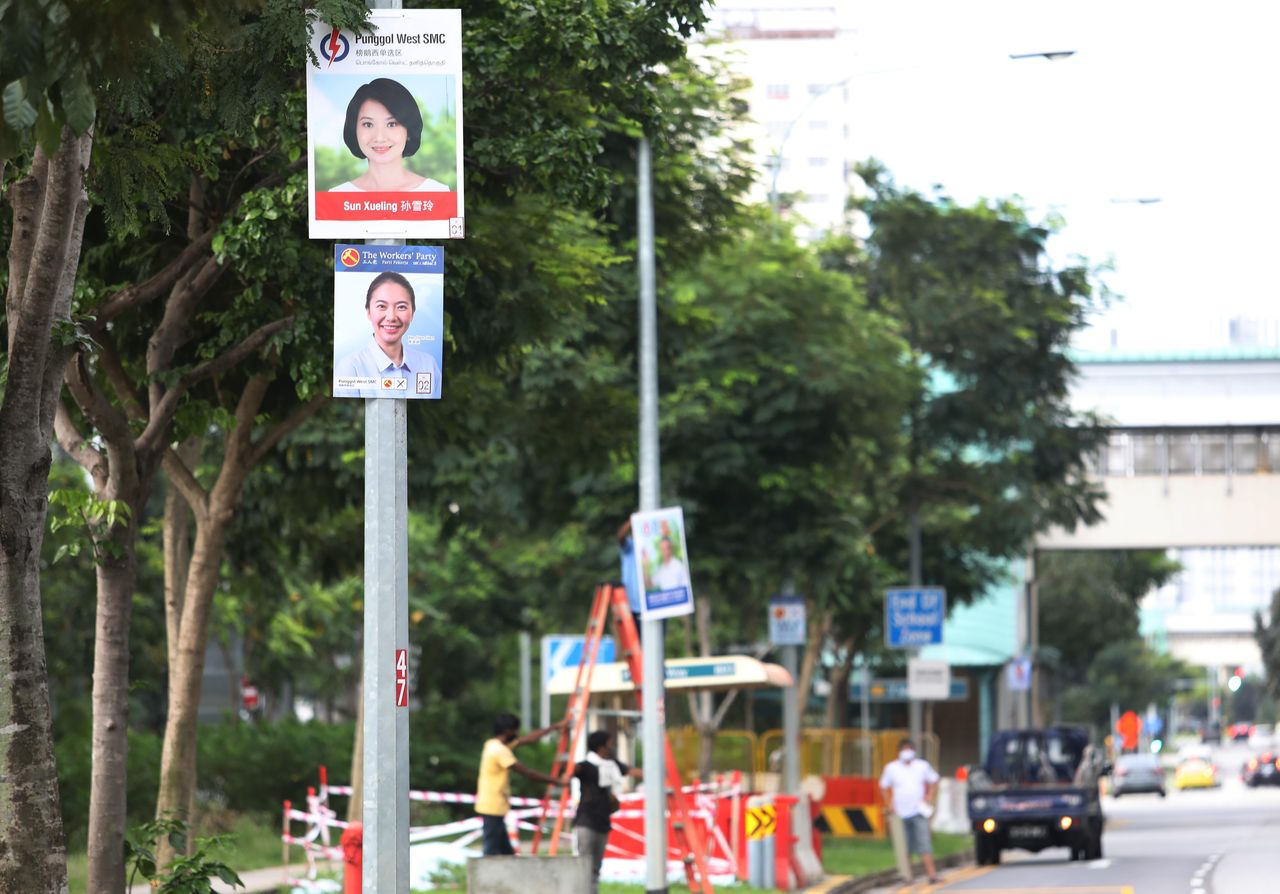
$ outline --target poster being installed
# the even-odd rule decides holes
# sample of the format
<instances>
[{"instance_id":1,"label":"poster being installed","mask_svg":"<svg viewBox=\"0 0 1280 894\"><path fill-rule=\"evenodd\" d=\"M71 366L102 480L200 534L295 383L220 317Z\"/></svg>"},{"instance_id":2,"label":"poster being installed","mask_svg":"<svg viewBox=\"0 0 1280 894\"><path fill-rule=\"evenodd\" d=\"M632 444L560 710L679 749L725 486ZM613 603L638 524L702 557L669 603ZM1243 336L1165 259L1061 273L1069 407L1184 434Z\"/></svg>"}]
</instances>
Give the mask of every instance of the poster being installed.
<instances>
[{"instance_id":1,"label":"poster being installed","mask_svg":"<svg viewBox=\"0 0 1280 894\"><path fill-rule=\"evenodd\" d=\"M318 63L307 66L309 236L342 240L369 238L424 239L461 238L464 234L461 12L456 10L371 10L369 34L357 34L318 23L313 26L311 45Z\"/></svg>"},{"instance_id":2,"label":"poster being installed","mask_svg":"<svg viewBox=\"0 0 1280 894\"><path fill-rule=\"evenodd\" d=\"M682 509L675 507L636 513L630 517L637 577L643 590L642 609L643 619L650 620L693 614L694 608L689 572L688 558Z\"/></svg>"},{"instance_id":3,"label":"poster being installed","mask_svg":"<svg viewBox=\"0 0 1280 894\"><path fill-rule=\"evenodd\" d=\"M444 248L431 246L360 245L335 245L335 271L332 396L355 398L439 399L441 395Z\"/></svg>"}]
</instances>

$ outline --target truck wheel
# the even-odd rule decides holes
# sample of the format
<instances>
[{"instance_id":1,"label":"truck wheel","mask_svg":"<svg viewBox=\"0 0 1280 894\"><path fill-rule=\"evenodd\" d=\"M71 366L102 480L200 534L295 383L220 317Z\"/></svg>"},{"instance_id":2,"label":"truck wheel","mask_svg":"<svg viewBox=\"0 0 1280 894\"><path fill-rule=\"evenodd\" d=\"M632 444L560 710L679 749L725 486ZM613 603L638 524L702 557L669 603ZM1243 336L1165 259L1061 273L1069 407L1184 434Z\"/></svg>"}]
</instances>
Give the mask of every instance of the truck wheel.
<instances>
[{"instance_id":1,"label":"truck wheel","mask_svg":"<svg viewBox=\"0 0 1280 894\"><path fill-rule=\"evenodd\" d=\"M994 841L986 838L979 838L976 843L975 850L976 861L980 866L995 865L999 864L999 851Z\"/></svg>"}]
</instances>

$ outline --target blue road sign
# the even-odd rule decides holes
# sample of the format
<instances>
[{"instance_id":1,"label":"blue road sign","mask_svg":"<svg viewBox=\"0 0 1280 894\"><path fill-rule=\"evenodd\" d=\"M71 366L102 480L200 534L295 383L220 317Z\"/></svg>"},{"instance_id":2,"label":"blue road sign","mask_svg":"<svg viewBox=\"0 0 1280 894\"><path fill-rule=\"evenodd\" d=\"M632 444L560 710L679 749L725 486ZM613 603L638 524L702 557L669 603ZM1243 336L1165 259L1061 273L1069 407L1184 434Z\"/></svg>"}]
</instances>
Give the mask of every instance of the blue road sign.
<instances>
[{"instance_id":1,"label":"blue road sign","mask_svg":"<svg viewBox=\"0 0 1280 894\"><path fill-rule=\"evenodd\" d=\"M917 648L942 644L942 633L946 612L945 589L938 587L905 587L886 589L885 604L885 628L886 646L893 648Z\"/></svg>"},{"instance_id":2,"label":"blue road sign","mask_svg":"<svg viewBox=\"0 0 1280 894\"><path fill-rule=\"evenodd\" d=\"M576 667L582 662L584 639L583 635L549 635L542 638L542 679L544 687L560 669L567 667ZM597 665L615 661L615 644L612 637L606 636L601 639L596 658Z\"/></svg>"}]
</instances>

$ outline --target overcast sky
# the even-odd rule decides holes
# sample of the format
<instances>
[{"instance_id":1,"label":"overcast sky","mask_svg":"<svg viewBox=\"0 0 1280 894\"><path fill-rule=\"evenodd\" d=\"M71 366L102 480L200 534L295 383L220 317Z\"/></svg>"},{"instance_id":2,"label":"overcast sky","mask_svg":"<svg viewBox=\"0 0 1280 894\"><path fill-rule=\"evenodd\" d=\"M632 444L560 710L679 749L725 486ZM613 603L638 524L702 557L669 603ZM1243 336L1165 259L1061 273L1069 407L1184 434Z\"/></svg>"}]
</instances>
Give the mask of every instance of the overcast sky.
<instances>
[{"instance_id":1,"label":"overcast sky","mask_svg":"<svg viewBox=\"0 0 1280 894\"><path fill-rule=\"evenodd\" d=\"M1067 221L1052 250L1059 258L1075 252L1116 264L1107 281L1125 300L1098 322L1081 346L1102 348L1116 328L1121 349L1211 348L1225 343L1225 318L1237 315L1274 320L1280 317L1274 264L1280 184L1273 169L1280 158L1280 52L1280 5L1262 0L1209 3L1080 0L1044 2L993 0L812 0L799 6L837 6L843 27L856 33L857 55L850 61L851 88L860 92L853 154L883 159L899 182L927 191L936 182L961 201L1017 194L1035 210L1057 210ZM1070 59L1009 61L1010 53L1076 50ZM1115 201L1139 198L1161 198L1148 206Z\"/></svg>"}]
</instances>

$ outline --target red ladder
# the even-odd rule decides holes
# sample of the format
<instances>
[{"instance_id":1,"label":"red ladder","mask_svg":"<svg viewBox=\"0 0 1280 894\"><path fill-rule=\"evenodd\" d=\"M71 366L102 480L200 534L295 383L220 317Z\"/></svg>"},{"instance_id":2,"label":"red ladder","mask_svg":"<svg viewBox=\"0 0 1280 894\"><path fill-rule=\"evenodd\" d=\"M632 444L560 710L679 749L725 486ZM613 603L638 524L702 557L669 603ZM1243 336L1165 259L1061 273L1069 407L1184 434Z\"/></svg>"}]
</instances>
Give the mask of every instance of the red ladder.
<instances>
[{"instance_id":1,"label":"red ladder","mask_svg":"<svg viewBox=\"0 0 1280 894\"><path fill-rule=\"evenodd\" d=\"M596 591L589 618L573 690L569 697L566 718L569 728L559 735L551 773L553 777L566 781L560 795L550 842L549 855L556 855L570 793L567 781L573 767L573 756L578 753L585 730L591 682L601 641L604 635L610 603L609 585L600 585ZM542 812L534 836L531 853L538 854L554 795L554 787L549 785L544 794L541 805Z\"/></svg>"},{"instance_id":2,"label":"red ladder","mask_svg":"<svg viewBox=\"0 0 1280 894\"><path fill-rule=\"evenodd\" d=\"M571 757L578 752L578 744L584 734L591 681L608 611L612 607L615 630L618 636L622 659L628 667L633 684L637 708L642 708L642 658L640 638L624 587L603 583L596 590L573 692L570 696L566 717L570 721L571 736L561 735L552 772L558 778L566 778ZM701 822L691 820L691 812L670 742L664 738L667 809L671 817L672 841L667 846L680 856L691 894L714 894L707 866L706 830ZM568 805L569 789L566 785L561 795L550 840L549 854L556 855ZM532 853L537 854L554 790L549 786L542 801L543 813L535 835Z\"/></svg>"}]
</instances>

